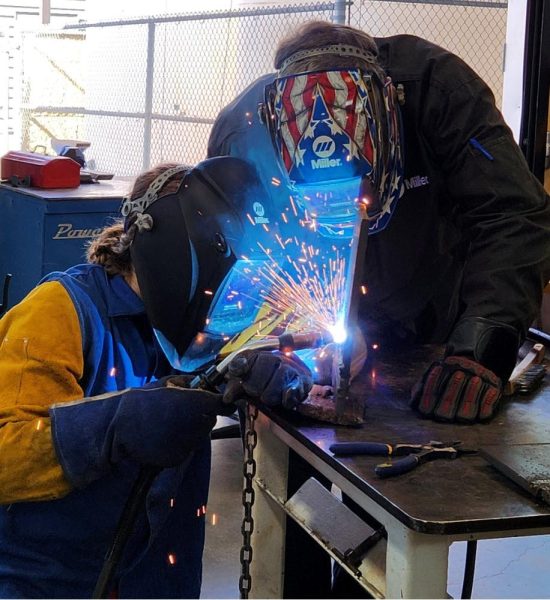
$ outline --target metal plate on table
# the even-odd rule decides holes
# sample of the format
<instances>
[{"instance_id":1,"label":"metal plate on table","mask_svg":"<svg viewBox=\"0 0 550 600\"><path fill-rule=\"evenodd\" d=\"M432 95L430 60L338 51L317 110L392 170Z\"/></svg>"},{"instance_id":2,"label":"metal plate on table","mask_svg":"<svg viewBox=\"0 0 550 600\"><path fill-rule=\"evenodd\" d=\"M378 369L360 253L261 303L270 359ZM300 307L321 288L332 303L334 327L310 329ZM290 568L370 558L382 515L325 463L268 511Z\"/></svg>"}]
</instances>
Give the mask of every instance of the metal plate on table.
<instances>
[{"instance_id":1,"label":"metal plate on table","mask_svg":"<svg viewBox=\"0 0 550 600\"><path fill-rule=\"evenodd\" d=\"M538 499L550 505L550 443L534 444L499 446L488 446L480 449L480 454L492 465L502 473Z\"/></svg>"}]
</instances>

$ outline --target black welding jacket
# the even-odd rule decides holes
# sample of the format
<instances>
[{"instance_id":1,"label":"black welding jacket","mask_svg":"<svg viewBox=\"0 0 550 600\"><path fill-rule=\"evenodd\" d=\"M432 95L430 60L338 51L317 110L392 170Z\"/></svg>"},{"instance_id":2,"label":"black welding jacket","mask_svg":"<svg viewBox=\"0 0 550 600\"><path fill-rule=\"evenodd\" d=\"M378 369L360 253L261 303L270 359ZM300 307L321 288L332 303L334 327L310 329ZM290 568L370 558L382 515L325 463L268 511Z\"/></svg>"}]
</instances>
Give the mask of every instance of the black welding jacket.
<instances>
[{"instance_id":1,"label":"black welding jacket","mask_svg":"<svg viewBox=\"0 0 550 600\"><path fill-rule=\"evenodd\" d=\"M480 77L457 56L419 37L406 35L377 39L380 63L405 95L401 105L406 189L386 229L369 237L366 261L366 282L368 290L361 313L415 335L421 341L447 341L451 352L470 355L507 378L512 368L519 343L540 309L543 287L550 277L550 198L530 171L507 125L496 107L493 94ZM275 161L270 137L258 117L257 106L263 99L264 86L275 78L269 74L256 81L220 113L209 138L209 156L233 154L254 161L269 183L273 175ZM489 345L489 354L506 354L504 365L483 359ZM273 194L289 194L283 190L270 186ZM485 337L484 348L479 349L479 337Z\"/></svg>"}]
</instances>

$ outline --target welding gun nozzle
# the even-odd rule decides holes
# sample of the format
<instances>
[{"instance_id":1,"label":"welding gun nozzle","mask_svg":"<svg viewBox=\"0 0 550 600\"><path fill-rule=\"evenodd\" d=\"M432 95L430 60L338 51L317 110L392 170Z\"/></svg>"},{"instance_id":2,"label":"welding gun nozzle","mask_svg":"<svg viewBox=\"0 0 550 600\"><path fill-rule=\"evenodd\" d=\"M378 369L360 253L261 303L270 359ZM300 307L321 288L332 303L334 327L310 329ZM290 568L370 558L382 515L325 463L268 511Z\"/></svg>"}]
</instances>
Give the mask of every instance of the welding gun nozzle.
<instances>
[{"instance_id":1,"label":"welding gun nozzle","mask_svg":"<svg viewBox=\"0 0 550 600\"><path fill-rule=\"evenodd\" d=\"M321 332L309 332L305 333L297 333L293 334L287 333L279 336L279 349L283 352L290 352L301 349L314 348L330 343L333 339L328 339L329 337L327 333Z\"/></svg>"}]
</instances>

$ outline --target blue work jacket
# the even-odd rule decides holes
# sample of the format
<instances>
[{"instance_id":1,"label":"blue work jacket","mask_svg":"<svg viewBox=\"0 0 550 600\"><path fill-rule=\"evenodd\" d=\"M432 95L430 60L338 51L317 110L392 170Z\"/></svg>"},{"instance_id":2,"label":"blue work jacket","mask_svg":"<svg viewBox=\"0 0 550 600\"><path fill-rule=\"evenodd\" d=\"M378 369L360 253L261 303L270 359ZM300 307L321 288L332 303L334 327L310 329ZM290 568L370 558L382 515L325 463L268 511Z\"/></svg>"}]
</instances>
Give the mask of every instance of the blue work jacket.
<instances>
[{"instance_id":1,"label":"blue work jacket","mask_svg":"<svg viewBox=\"0 0 550 600\"><path fill-rule=\"evenodd\" d=\"M139 472L139 466L129 461L114 465L109 475L79 490L73 489L64 481L49 439L48 406L130 387L139 387L168 371L159 355L141 300L120 276L110 277L99 265L79 265L65 272L48 275L35 290L0 321L0 339L4 342L0 351L0 445L8 451L21 452L24 465L13 469L12 478L17 479L9 504L0 507L0 598L54 597L59 598L90 597L125 504ZM125 550L115 577L113 593L126 598L198 597L200 593L203 543L210 465L210 442L195 450L192 462L186 467L165 469L154 481ZM10 428L18 428L19 436L12 435ZM19 376L19 386L8 384ZM70 379L77 382L76 388L67 384ZM18 490L31 490L28 495ZM74 347L74 352L62 352Z\"/></svg>"}]
</instances>

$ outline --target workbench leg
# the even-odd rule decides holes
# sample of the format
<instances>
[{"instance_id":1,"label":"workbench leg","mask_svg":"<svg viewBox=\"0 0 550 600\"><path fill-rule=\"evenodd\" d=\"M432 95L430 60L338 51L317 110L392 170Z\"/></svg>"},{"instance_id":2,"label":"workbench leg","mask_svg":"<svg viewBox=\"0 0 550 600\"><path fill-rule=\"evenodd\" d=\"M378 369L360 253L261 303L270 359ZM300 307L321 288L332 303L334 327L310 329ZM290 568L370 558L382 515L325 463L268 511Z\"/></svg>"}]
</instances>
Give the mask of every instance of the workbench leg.
<instances>
[{"instance_id":1,"label":"workbench leg","mask_svg":"<svg viewBox=\"0 0 550 600\"><path fill-rule=\"evenodd\" d=\"M418 533L408 529L397 522L394 527L388 527L388 540L386 560L386 598L446 598L449 544L447 536L430 535Z\"/></svg>"},{"instance_id":2,"label":"workbench leg","mask_svg":"<svg viewBox=\"0 0 550 600\"><path fill-rule=\"evenodd\" d=\"M250 568L251 582L250 598L283 598L286 521L286 514L254 482L255 499L253 508L254 528L251 539L253 551ZM256 429L258 436L258 442L254 453L256 462L256 480L261 480L268 490L283 502L286 500L288 473L288 447L271 433L268 420L260 411L256 423Z\"/></svg>"}]
</instances>

